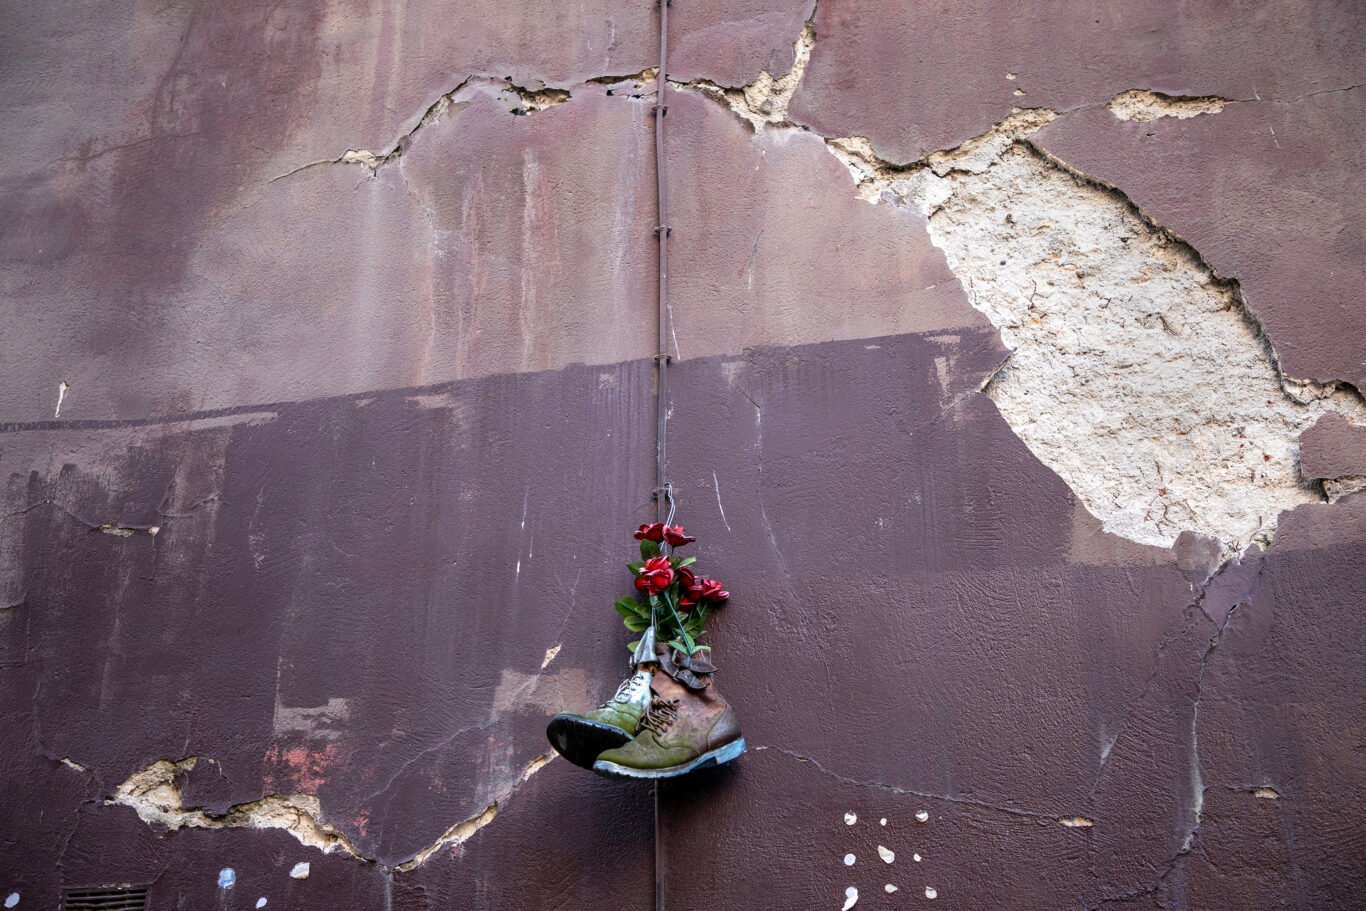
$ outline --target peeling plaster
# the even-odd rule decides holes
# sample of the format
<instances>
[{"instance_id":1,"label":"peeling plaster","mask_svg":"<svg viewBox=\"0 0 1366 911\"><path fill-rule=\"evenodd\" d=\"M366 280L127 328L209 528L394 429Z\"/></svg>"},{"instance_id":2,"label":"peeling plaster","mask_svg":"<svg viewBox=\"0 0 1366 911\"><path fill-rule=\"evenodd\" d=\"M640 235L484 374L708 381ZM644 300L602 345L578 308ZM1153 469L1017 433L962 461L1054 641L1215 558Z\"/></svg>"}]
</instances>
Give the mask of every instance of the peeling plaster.
<instances>
[{"instance_id":1,"label":"peeling plaster","mask_svg":"<svg viewBox=\"0 0 1366 911\"><path fill-rule=\"evenodd\" d=\"M1163 118L1186 119L1202 115L1220 113L1232 100L1215 96L1172 96L1157 92L1135 89L1117 95L1106 106L1118 119L1142 123L1146 123Z\"/></svg>"},{"instance_id":2,"label":"peeling plaster","mask_svg":"<svg viewBox=\"0 0 1366 911\"><path fill-rule=\"evenodd\" d=\"M144 822L159 824L174 831L183 828L225 829L229 828L284 829L305 845L317 848L325 853L339 851L364 860L342 832L321 820L321 806L317 797L306 794L267 795L256 801L234 805L221 815L212 815L202 809L184 807L180 790L176 782L177 775L192 770L201 758L190 757L176 761L160 760L127 778L105 804L131 807Z\"/></svg>"},{"instance_id":3,"label":"peeling plaster","mask_svg":"<svg viewBox=\"0 0 1366 911\"><path fill-rule=\"evenodd\" d=\"M107 806L125 806L134 810L144 823L161 825L173 831L183 828L226 829L230 828L281 829L290 833L303 845L319 849L325 854L340 852L363 862L374 863L374 859L363 856L342 832L322 819L321 803L316 796L302 793L268 795L258 800L229 807L222 815L211 814L200 808L185 806L175 777L192 769L203 757L188 757L177 761L159 760L132 775L116 789L114 796L103 801ZM555 755L553 751L533 758L515 779L498 792L496 799L478 813L453 825L432 844L395 868L399 872L412 870L443 849L458 847L492 821L518 787L543 768ZM292 878L303 879L309 876L308 863L299 863L291 871Z\"/></svg>"},{"instance_id":4,"label":"peeling plaster","mask_svg":"<svg viewBox=\"0 0 1366 911\"><path fill-rule=\"evenodd\" d=\"M483 811L449 828L429 847L419 852L410 860L397 866L397 871L402 872L415 868L440 851L457 848L495 819L501 807L519 785L525 782L552 760L556 754L552 751L536 757L524 767L517 779L506 787Z\"/></svg>"},{"instance_id":5,"label":"peeling plaster","mask_svg":"<svg viewBox=\"0 0 1366 911\"><path fill-rule=\"evenodd\" d=\"M814 25L815 11L814 7L811 16L806 22L794 45L794 57L792 65L787 73L776 77L766 71L761 71L754 81L738 88L722 86L707 80L699 80L677 84L680 89L693 89L723 103L753 127L756 132L762 132L766 126L790 126L788 119L789 106L808 66L816 38Z\"/></svg>"},{"instance_id":6,"label":"peeling plaster","mask_svg":"<svg viewBox=\"0 0 1366 911\"><path fill-rule=\"evenodd\" d=\"M1325 499L1299 472L1297 436L1330 409L1366 420L1361 398L1345 384L1315 384L1284 377L1272 346L1234 281L1216 274L1191 246L1152 221L1118 190L1088 178L1032 145L1028 137L1060 115L1052 111L1018 110L987 133L903 167L879 160L866 140L856 137L827 140L828 149L847 165L864 200L915 207L925 215L932 240L942 250L973 304L995 324L1013 355L984 388L1012 428L1037 457L1062 477L1106 530L1141 543L1170 547L1184 530L1207 535L1221 541L1228 557L1252 542L1270 543L1280 511Z\"/></svg>"}]
</instances>

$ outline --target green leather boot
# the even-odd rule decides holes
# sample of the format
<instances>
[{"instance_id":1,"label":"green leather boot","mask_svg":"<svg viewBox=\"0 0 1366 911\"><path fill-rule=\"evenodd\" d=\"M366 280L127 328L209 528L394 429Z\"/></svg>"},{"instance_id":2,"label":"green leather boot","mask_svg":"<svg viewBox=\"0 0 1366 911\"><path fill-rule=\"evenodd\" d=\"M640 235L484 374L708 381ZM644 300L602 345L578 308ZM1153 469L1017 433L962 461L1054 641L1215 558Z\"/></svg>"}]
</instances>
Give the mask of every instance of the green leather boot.
<instances>
[{"instance_id":1,"label":"green leather boot","mask_svg":"<svg viewBox=\"0 0 1366 911\"><path fill-rule=\"evenodd\" d=\"M592 766L594 771L609 777L653 779L675 777L709 765L719 765L737 758L746 748L736 713L716 691L710 680L710 666L695 662L689 674L686 657L676 654L661 660L662 670L653 676L654 696L634 738L626 745L602 752ZM667 671L674 668L685 680L694 681L700 686L685 686Z\"/></svg>"},{"instance_id":2,"label":"green leather boot","mask_svg":"<svg viewBox=\"0 0 1366 911\"><path fill-rule=\"evenodd\" d=\"M560 713L551 720L547 729L548 739L557 751L571 762L586 769L591 769L596 759L603 751L626 744L634 736L639 723L649 707L651 696L651 669L638 667L636 672L621 684L613 697L598 708L582 714L572 713Z\"/></svg>"}]
</instances>

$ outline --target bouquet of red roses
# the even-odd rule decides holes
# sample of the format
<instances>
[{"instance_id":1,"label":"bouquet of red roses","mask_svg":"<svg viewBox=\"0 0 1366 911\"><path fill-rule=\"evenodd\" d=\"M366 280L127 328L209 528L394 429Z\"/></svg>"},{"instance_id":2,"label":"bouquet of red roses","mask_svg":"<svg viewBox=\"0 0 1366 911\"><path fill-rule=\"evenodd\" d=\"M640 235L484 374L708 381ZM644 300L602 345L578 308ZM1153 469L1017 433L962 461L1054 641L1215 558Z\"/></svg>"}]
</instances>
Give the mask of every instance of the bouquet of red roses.
<instances>
[{"instance_id":1,"label":"bouquet of red roses","mask_svg":"<svg viewBox=\"0 0 1366 911\"><path fill-rule=\"evenodd\" d=\"M640 526L633 536L640 542L640 561L628 564L638 595L622 597L614 606L630 632L643 633L654 624L657 638L688 655L711 648L697 642L705 633L705 623L710 613L725 604L730 595L718 580L699 576L693 568L696 557L677 558L673 550L696 541L694 537L686 535L683 526L654 523ZM633 642L627 647L634 652L639 642Z\"/></svg>"}]
</instances>

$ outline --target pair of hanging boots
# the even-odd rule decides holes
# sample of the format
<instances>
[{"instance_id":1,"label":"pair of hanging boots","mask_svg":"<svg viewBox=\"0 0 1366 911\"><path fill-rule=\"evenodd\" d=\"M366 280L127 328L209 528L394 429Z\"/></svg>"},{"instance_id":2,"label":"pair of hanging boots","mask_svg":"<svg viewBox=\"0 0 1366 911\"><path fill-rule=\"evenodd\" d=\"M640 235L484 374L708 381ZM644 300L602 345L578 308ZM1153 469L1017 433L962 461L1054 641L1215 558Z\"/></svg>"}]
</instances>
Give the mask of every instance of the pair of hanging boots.
<instances>
[{"instance_id":1,"label":"pair of hanging boots","mask_svg":"<svg viewBox=\"0 0 1366 911\"><path fill-rule=\"evenodd\" d=\"M656 646L654 660L637 664L634 674L620 685L615 695L600 707L584 714L562 713L552 718L546 733L555 749L575 764L612 778L654 779L676 777L706 766L723 764L741 755L746 748L736 713L716 690L711 677L715 670L704 653L689 656L662 644Z\"/></svg>"}]
</instances>

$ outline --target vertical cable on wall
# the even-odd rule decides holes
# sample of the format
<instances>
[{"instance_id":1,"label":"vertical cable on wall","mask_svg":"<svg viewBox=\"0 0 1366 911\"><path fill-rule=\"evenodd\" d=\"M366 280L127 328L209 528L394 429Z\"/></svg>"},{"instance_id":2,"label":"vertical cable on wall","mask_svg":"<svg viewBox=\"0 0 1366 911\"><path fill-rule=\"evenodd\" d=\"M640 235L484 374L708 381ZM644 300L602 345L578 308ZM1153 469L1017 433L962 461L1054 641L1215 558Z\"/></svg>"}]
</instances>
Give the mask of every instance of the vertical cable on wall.
<instances>
[{"instance_id":1,"label":"vertical cable on wall","mask_svg":"<svg viewBox=\"0 0 1366 911\"><path fill-rule=\"evenodd\" d=\"M668 342L671 332L668 293L668 242L671 232L669 223L665 145L665 120L668 110L667 101L668 79L667 75L668 25L669 0L659 0L659 65L656 83L656 101L654 109L654 130L657 198L658 289L657 364L656 465L655 499L657 521L664 521L673 496L665 497L669 487L667 471L668 373L670 359ZM665 911L665 893L660 801L660 783L656 782L654 790L654 911Z\"/></svg>"},{"instance_id":2,"label":"vertical cable on wall","mask_svg":"<svg viewBox=\"0 0 1366 911\"><path fill-rule=\"evenodd\" d=\"M655 495L657 519L662 521L667 507L663 495L667 482L668 367L670 362L668 340L671 332L668 295L668 241L670 234L665 147L665 120L667 113L667 33L669 0L659 0L660 17L660 58L654 112L655 153L657 197L658 285L657 368L657 397L656 474Z\"/></svg>"}]
</instances>

